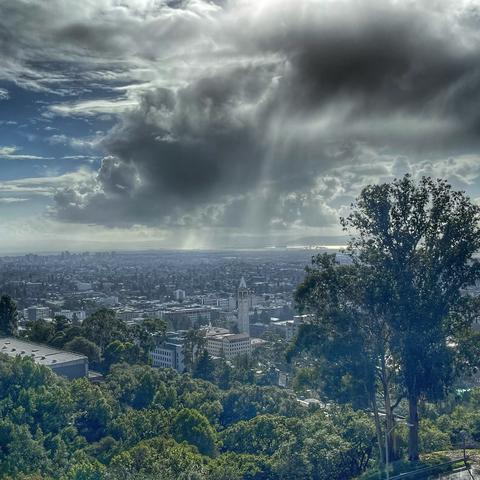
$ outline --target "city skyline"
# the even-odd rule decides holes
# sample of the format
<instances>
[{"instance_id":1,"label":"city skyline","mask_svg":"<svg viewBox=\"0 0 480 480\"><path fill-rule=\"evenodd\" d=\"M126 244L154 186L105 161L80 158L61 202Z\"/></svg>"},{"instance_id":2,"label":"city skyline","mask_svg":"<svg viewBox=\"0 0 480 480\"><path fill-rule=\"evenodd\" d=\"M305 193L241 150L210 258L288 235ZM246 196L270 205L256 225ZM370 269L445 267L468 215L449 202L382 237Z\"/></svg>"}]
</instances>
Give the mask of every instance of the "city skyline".
<instances>
[{"instance_id":1,"label":"city skyline","mask_svg":"<svg viewBox=\"0 0 480 480\"><path fill-rule=\"evenodd\" d=\"M338 218L348 213L350 204L363 186L408 174L444 178L476 200L480 199L479 117L475 106L480 84L479 34L480 5L474 1L422 1L418 2L283 0L255 2L251 0L89 0L84 2L21 0L0 4L0 54L0 216L0 255L17 253L98 250L255 248L288 245L344 244Z\"/></svg>"}]
</instances>

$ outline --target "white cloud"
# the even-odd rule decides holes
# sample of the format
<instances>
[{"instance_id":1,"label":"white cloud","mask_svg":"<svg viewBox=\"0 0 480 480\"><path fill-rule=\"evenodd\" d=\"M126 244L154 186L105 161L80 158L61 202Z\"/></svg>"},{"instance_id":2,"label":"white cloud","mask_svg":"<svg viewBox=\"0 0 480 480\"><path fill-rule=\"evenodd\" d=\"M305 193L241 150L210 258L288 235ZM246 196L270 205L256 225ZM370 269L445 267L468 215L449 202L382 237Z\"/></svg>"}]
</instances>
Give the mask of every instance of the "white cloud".
<instances>
[{"instance_id":1,"label":"white cloud","mask_svg":"<svg viewBox=\"0 0 480 480\"><path fill-rule=\"evenodd\" d=\"M21 203L23 202L28 201L28 198L18 197L0 197L0 203L6 204Z\"/></svg>"},{"instance_id":2,"label":"white cloud","mask_svg":"<svg viewBox=\"0 0 480 480\"><path fill-rule=\"evenodd\" d=\"M15 146L4 146L0 148L0 159L13 160L48 160L53 157L46 157L35 155L25 154L19 153L19 148Z\"/></svg>"},{"instance_id":3,"label":"white cloud","mask_svg":"<svg viewBox=\"0 0 480 480\"><path fill-rule=\"evenodd\" d=\"M42 196L51 198L58 190L65 188L73 184L82 185L88 184L94 178L94 174L88 169L83 168L76 171L56 176L23 178L14 180L0 181L0 195L6 195L12 197L12 194L21 194L24 198L29 198L37 196Z\"/></svg>"},{"instance_id":4,"label":"white cloud","mask_svg":"<svg viewBox=\"0 0 480 480\"><path fill-rule=\"evenodd\" d=\"M68 146L76 150L94 150L98 147L101 140L102 140L103 136L99 131L93 135L81 138L68 136L64 134L56 134L46 138L47 142L52 145L61 145Z\"/></svg>"},{"instance_id":5,"label":"white cloud","mask_svg":"<svg viewBox=\"0 0 480 480\"><path fill-rule=\"evenodd\" d=\"M138 105L138 102L133 99L105 100L99 99L101 100L92 100L68 103L50 105L48 109L50 113L59 116L81 116L85 117L109 114L117 115L126 111Z\"/></svg>"}]
</instances>

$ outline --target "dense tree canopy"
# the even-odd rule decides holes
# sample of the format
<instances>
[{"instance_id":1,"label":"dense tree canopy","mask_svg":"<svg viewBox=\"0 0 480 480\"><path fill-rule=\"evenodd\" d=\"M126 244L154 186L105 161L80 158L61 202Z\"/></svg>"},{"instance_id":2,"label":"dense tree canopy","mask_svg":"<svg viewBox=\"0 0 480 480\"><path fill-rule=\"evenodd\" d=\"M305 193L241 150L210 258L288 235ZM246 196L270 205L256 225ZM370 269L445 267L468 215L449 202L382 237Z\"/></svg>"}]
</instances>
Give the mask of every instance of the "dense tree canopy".
<instances>
[{"instance_id":1,"label":"dense tree canopy","mask_svg":"<svg viewBox=\"0 0 480 480\"><path fill-rule=\"evenodd\" d=\"M342 480L367 467L372 461L373 425L369 417L346 407L332 416L300 407L290 394L277 388L239 385L228 390L223 390L209 382L169 370L155 370L148 366L120 364L113 368L102 385L93 385L86 378L68 382L26 358L11 359L0 355L0 477L21 479L23 474L43 479L96 479L100 480L196 478L200 480L213 479L287 479L292 468L305 468L307 479L322 479L320 472L330 468L335 473L330 479ZM316 441L325 443L322 460L317 459L318 451L313 452L310 440L315 435ZM342 450L349 460L342 463L327 442ZM291 457L297 464L285 463L286 455Z\"/></svg>"}]
</instances>

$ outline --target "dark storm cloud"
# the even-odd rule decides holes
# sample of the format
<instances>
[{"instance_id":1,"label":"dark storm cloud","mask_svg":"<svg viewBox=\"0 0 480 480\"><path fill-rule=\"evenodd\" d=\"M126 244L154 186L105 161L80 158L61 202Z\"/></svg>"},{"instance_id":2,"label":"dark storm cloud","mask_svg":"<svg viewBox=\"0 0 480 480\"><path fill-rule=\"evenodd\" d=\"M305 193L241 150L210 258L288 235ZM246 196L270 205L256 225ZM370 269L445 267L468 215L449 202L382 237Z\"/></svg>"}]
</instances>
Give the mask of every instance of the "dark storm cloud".
<instances>
[{"instance_id":1,"label":"dark storm cloud","mask_svg":"<svg viewBox=\"0 0 480 480\"><path fill-rule=\"evenodd\" d=\"M88 1L85 14L63 14L50 31L37 33L66 45L65 50L55 48L56 54L69 52L89 63L84 76L109 59L120 60L132 82L143 78L145 84L128 94L137 106L123 109L116 125L100 143L107 156L92 180L57 192L55 213L61 220L108 225L216 226L261 232L273 228L329 226L362 184L405 173L403 168L418 172L442 171L463 185L473 184L480 171L474 159L479 146L480 46L477 5L452 2L293 1L171 2L127 2L121 7L108 0L103 0L98 10ZM66 115L75 106L67 105L61 111Z\"/></svg>"}]
</instances>

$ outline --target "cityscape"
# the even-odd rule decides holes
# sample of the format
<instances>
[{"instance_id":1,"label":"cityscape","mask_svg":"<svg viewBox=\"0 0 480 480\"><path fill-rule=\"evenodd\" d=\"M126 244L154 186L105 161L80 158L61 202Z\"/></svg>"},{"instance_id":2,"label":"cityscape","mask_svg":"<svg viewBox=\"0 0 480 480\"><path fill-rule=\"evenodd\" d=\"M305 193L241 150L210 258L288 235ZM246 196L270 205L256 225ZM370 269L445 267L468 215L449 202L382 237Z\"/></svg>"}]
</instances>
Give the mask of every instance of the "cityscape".
<instances>
[{"instance_id":1,"label":"cityscape","mask_svg":"<svg viewBox=\"0 0 480 480\"><path fill-rule=\"evenodd\" d=\"M58 316L74 326L101 309L109 309L115 317L129 326L142 325L145 320L159 319L165 322L167 332L155 341L148 355L153 367L172 368L182 374L186 370L184 344L190 330L198 330L205 339L205 347L213 359L223 357L229 361L244 355L250 356L253 349L264 348L270 335L287 344L296 334L299 326L306 316L297 314L294 302L295 287L303 278L305 266L313 254L322 251L301 249L290 249L242 251L196 251L71 253L67 251L56 255L29 254L24 256L1 258L1 290L15 299L18 311L19 333L28 332L27 326L52 323ZM286 388L288 371L281 371L282 364L267 366L276 369L279 383ZM3 353L23 351L20 347L8 344ZM88 364L81 376L88 376Z\"/></svg>"},{"instance_id":2,"label":"cityscape","mask_svg":"<svg viewBox=\"0 0 480 480\"><path fill-rule=\"evenodd\" d=\"M480 0L0 0L0 445L0 480L476 480L480 473Z\"/></svg>"}]
</instances>

